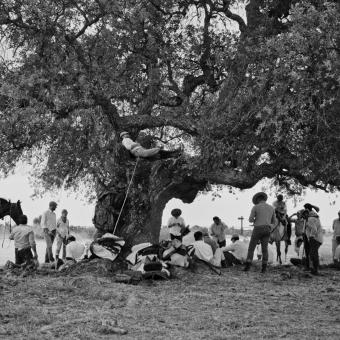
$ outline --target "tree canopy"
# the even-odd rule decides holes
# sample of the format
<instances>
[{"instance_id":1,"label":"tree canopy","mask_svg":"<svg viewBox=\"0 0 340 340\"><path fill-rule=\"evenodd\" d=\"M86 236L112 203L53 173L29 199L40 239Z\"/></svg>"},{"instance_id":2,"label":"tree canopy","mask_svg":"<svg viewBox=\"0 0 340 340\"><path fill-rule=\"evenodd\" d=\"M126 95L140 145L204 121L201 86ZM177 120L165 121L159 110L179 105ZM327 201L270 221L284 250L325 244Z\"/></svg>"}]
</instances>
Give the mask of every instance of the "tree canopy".
<instances>
[{"instance_id":1,"label":"tree canopy","mask_svg":"<svg viewBox=\"0 0 340 340\"><path fill-rule=\"evenodd\" d=\"M3 0L0 5L0 37L7 54L3 55L0 68L0 167L5 174L13 168L19 159L35 157L36 175L46 188L66 182L67 186L76 186L81 182L109 184L118 173L123 171L120 155L119 131L129 130L136 138L144 132L157 140L173 143L183 141L188 154L181 164L182 170L199 180L245 188L251 187L264 177L275 178L279 184L294 192L299 184L330 190L340 189L340 131L339 98L340 66L340 10L337 1L251 0L247 1L209 0L116 0ZM235 161L243 171L236 172L228 165L227 160Z\"/></svg>"}]
</instances>

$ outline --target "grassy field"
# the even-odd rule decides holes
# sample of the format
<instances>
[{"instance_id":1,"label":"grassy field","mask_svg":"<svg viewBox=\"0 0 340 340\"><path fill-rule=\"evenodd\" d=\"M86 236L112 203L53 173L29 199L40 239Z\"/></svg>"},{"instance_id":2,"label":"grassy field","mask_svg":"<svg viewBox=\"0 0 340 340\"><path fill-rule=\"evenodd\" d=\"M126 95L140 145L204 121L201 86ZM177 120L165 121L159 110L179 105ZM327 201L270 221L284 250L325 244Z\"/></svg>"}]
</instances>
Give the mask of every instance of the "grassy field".
<instances>
[{"instance_id":1,"label":"grassy field","mask_svg":"<svg viewBox=\"0 0 340 340\"><path fill-rule=\"evenodd\" d=\"M39 275L23 278L14 276L4 271L0 271L0 292L1 296L0 325L0 339L189 339L339 339L340 329L340 310L339 306L340 286L340 272L327 269L322 271L323 276L313 277L299 269L291 267L271 267L266 275L260 274L257 266L248 273L241 272L241 268L224 269L222 275L218 276L207 269L201 268L197 274L178 269L176 278L169 281L144 281L137 285L124 284L115 282L115 275L103 276L96 273L73 276Z\"/></svg>"}]
</instances>

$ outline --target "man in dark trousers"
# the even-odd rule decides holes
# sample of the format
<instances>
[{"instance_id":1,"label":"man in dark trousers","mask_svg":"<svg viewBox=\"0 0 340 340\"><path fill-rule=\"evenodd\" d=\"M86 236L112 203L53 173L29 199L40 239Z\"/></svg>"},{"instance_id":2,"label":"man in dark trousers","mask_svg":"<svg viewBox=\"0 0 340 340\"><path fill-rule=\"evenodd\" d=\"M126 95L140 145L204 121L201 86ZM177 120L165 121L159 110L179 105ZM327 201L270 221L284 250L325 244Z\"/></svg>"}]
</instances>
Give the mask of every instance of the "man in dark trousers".
<instances>
[{"instance_id":1,"label":"man in dark trousers","mask_svg":"<svg viewBox=\"0 0 340 340\"><path fill-rule=\"evenodd\" d=\"M267 194L263 192L258 192L260 193L255 194L252 200L254 204L249 218L249 222L253 223L254 227L248 249L248 252L245 266L244 271L249 271L251 264L253 259L254 251L258 242L261 241L262 253L262 268L261 272L265 274L266 270L268 261L268 244L271 231L273 226L276 222L275 210L272 206L266 203L267 199Z\"/></svg>"}]
</instances>

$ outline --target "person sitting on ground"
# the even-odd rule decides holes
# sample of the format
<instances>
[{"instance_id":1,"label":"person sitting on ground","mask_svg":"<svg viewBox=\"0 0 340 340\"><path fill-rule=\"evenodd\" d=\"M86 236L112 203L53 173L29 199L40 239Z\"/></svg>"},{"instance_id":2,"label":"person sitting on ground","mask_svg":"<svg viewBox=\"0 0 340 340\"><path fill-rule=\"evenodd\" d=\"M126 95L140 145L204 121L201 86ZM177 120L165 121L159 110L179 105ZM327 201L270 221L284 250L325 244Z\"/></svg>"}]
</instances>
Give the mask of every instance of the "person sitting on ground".
<instances>
[{"instance_id":1,"label":"person sitting on ground","mask_svg":"<svg viewBox=\"0 0 340 340\"><path fill-rule=\"evenodd\" d=\"M185 226L185 222L183 218L184 217L181 217L182 212L180 209L176 208L171 211L171 217L169 218L167 226L168 226L171 240L175 238L182 240L182 237L186 227Z\"/></svg>"},{"instance_id":2,"label":"person sitting on ground","mask_svg":"<svg viewBox=\"0 0 340 340\"><path fill-rule=\"evenodd\" d=\"M319 256L318 251L323 241L323 233L319 217L317 213L312 210L314 206L310 205L305 205L306 209L303 213L303 216L306 220L306 224L304 244L305 251L306 255L306 269L309 270L309 258L313 265L313 269L311 269L311 273L318 276L319 262Z\"/></svg>"},{"instance_id":3,"label":"person sitting on ground","mask_svg":"<svg viewBox=\"0 0 340 340\"><path fill-rule=\"evenodd\" d=\"M226 246L226 238L225 233L228 228L226 224L224 222L223 223L219 217L215 216L214 218L213 216L213 223L210 228L210 233L213 238L214 239L215 239L219 246L221 248Z\"/></svg>"},{"instance_id":4,"label":"person sitting on ground","mask_svg":"<svg viewBox=\"0 0 340 340\"><path fill-rule=\"evenodd\" d=\"M33 259L37 260L38 256L37 254L36 247L35 239L33 229L27 225L27 216L22 214L19 218L19 226L15 227L9 238L14 241L15 248L17 248L17 254L16 265L20 265L27 264L31 263ZM33 255L32 253L33 250Z\"/></svg>"},{"instance_id":5,"label":"person sitting on ground","mask_svg":"<svg viewBox=\"0 0 340 340\"><path fill-rule=\"evenodd\" d=\"M71 261L75 263L76 262L80 260L84 254L85 250L85 246L80 242L76 241L76 239L73 235L69 235L67 239L66 252L66 261Z\"/></svg>"},{"instance_id":6,"label":"person sitting on ground","mask_svg":"<svg viewBox=\"0 0 340 340\"><path fill-rule=\"evenodd\" d=\"M161 260L162 260L167 263L176 266L178 266L187 268L189 265L189 257L187 252L187 248L182 244L181 240L180 240L175 237L171 240L171 244L169 248L165 250L161 256Z\"/></svg>"},{"instance_id":7,"label":"person sitting on ground","mask_svg":"<svg viewBox=\"0 0 340 340\"><path fill-rule=\"evenodd\" d=\"M56 235L56 243L57 241L56 250L56 262L59 258L59 254L62 246L63 248L63 254L62 258L65 259L66 255L66 241L69 234L69 220L67 219L68 211L64 208L61 213L61 217L60 218L57 222Z\"/></svg>"},{"instance_id":8,"label":"person sitting on ground","mask_svg":"<svg viewBox=\"0 0 340 340\"><path fill-rule=\"evenodd\" d=\"M231 238L231 244L227 246L222 248L225 257L226 263L227 266L230 267L234 265L239 265L244 263L247 257L248 245L248 244L239 240L239 236L238 234L234 234Z\"/></svg>"},{"instance_id":9,"label":"person sitting on ground","mask_svg":"<svg viewBox=\"0 0 340 340\"><path fill-rule=\"evenodd\" d=\"M216 267L224 267L226 266L225 261L225 259L221 248L217 248L214 255L212 248L211 247L211 246L203 241L203 234L201 231L197 231L194 235L195 241L193 244L193 248L190 253L190 256L211 264L212 265Z\"/></svg>"},{"instance_id":10,"label":"person sitting on ground","mask_svg":"<svg viewBox=\"0 0 340 340\"><path fill-rule=\"evenodd\" d=\"M209 233L207 228L204 228L200 231L202 231L203 237L203 241L209 245L210 245L213 251L213 253L214 255L216 251L219 247L216 241L209 236Z\"/></svg>"},{"instance_id":11,"label":"person sitting on ground","mask_svg":"<svg viewBox=\"0 0 340 340\"><path fill-rule=\"evenodd\" d=\"M122 144L132 155L136 157L147 158L157 158L162 159L178 157L181 153L183 149L179 148L175 150L164 150L160 147L158 147L147 149L143 147L138 143L132 140L130 135L129 132L123 131L125 132L120 133L120 137L122 138Z\"/></svg>"}]
</instances>

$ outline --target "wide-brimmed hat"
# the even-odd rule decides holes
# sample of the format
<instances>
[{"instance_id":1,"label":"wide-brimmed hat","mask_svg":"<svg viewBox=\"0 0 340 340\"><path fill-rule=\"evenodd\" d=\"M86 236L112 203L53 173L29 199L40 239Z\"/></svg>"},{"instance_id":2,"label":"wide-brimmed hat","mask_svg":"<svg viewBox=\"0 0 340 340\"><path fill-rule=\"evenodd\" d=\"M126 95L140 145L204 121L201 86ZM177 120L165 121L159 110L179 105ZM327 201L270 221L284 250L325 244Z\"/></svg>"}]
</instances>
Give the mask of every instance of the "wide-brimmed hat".
<instances>
[{"instance_id":1,"label":"wide-brimmed hat","mask_svg":"<svg viewBox=\"0 0 340 340\"><path fill-rule=\"evenodd\" d=\"M120 138L121 138L126 135L129 135L129 132L125 131L124 131L120 133Z\"/></svg>"},{"instance_id":2,"label":"wide-brimmed hat","mask_svg":"<svg viewBox=\"0 0 340 340\"><path fill-rule=\"evenodd\" d=\"M260 198L261 199L265 201L267 201L268 196L267 195L267 194L263 192L259 192L255 194L252 199L253 204L257 204Z\"/></svg>"},{"instance_id":3,"label":"wide-brimmed hat","mask_svg":"<svg viewBox=\"0 0 340 340\"><path fill-rule=\"evenodd\" d=\"M239 235L237 234L233 234L231 238L232 241L234 239L239 240Z\"/></svg>"}]
</instances>

